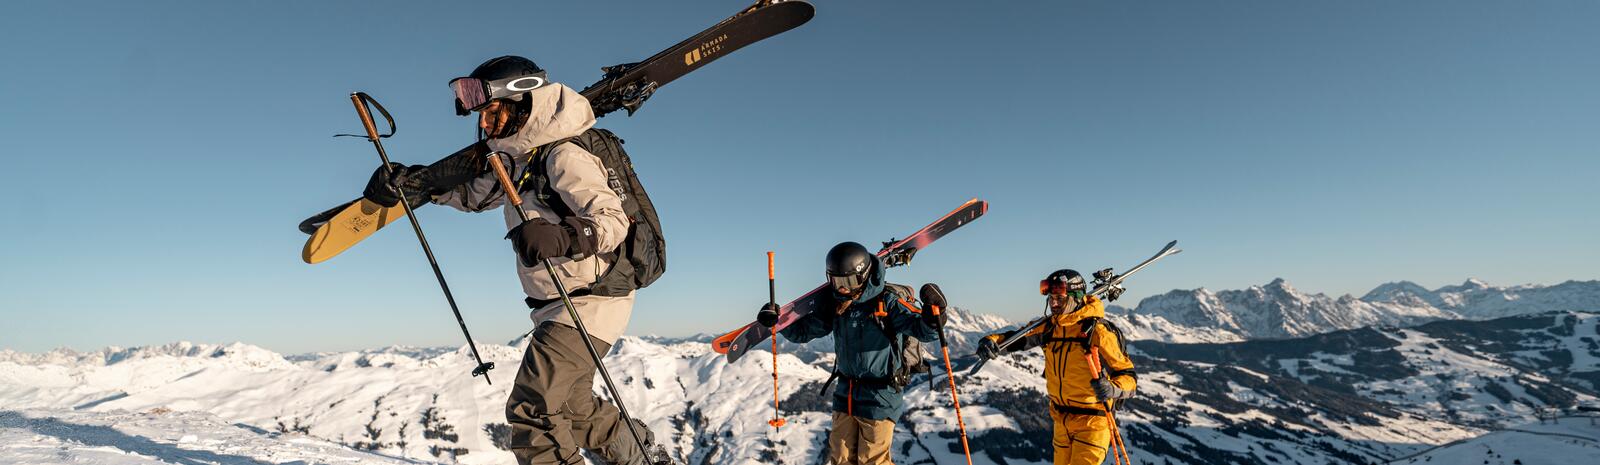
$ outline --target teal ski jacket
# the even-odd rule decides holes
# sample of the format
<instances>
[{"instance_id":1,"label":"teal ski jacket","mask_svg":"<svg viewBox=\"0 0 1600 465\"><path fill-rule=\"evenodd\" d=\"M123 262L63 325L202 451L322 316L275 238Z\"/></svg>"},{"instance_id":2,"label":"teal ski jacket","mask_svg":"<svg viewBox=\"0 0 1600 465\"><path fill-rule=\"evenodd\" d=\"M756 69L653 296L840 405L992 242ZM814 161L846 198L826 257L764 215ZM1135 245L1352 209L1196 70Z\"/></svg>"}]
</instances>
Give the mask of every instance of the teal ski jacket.
<instances>
[{"instance_id":1,"label":"teal ski jacket","mask_svg":"<svg viewBox=\"0 0 1600 465\"><path fill-rule=\"evenodd\" d=\"M924 323L920 315L922 310L911 303L912 296L900 296L885 285L882 262L878 260L874 265L867 287L842 313L836 311L844 297L830 291L831 301L779 331L785 338L798 344L832 334L836 357L835 368L838 378L833 389L834 411L869 419L895 419L904 403L902 394L890 381L893 374L905 363L886 333L898 338L910 336L929 343L937 338L937 330Z\"/></svg>"}]
</instances>

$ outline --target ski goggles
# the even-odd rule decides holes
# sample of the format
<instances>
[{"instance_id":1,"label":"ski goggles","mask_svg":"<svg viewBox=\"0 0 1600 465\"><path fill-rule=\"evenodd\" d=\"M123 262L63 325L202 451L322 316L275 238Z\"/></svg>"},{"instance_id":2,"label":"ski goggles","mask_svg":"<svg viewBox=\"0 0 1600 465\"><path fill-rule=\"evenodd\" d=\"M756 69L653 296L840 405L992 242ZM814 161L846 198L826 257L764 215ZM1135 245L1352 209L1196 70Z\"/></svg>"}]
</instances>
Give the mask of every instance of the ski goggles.
<instances>
[{"instance_id":1,"label":"ski goggles","mask_svg":"<svg viewBox=\"0 0 1600 465\"><path fill-rule=\"evenodd\" d=\"M1040 281L1040 295L1070 296L1080 298L1085 296L1086 292L1081 282L1069 283L1057 280L1045 279Z\"/></svg>"},{"instance_id":2,"label":"ski goggles","mask_svg":"<svg viewBox=\"0 0 1600 465\"><path fill-rule=\"evenodd\" d=\"M456 113L462 117L481 109L494 99L510 98L516 95L534 90L550 83L547 79L546 73L541 71L535 74L511 77L497 80L485 80L468 77L455 78L449 82L455 96Z\"/></svg>"},{"instance_id":3,"label":"ski goggles","mask_svg":"<svg viewBox=\"0 0 1600 465\"><path fill-rule=\"evenodd\" d=\"M859 292L865 287L869 270L858 274L844 275L827 275L829 284L838 294L845 295L853 295Z\"/></svg>"}]
</instances>

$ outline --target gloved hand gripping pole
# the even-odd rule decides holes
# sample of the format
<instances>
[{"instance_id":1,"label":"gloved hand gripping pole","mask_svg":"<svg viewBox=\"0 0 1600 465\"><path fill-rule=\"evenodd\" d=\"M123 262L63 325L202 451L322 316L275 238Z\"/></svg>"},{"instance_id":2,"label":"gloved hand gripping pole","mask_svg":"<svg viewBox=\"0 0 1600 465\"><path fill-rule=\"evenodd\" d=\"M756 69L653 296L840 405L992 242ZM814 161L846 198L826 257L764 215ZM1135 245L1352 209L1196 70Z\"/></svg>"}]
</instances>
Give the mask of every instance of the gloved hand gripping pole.
<instances>
[{"instance_id":1,"label":"gloved hand gripping pole","mask_svg":"<svg viewBox=\"0 0 1600 465\"><path fill-rule=\"evenodd\" d=\"M467 341L477 365L472 372L472 376L482 375L488 383L492 385L488 372L494 368L493 362L484 362L473 340L428 242L413 211L413 206L400 189L394 188L398 192L402 192L398 197L408 219L430 264L431 268L456 319ZM350 97L364 126L368 138L374 146L382 162L386 177L392 180L393 172L385 150L369 109L365 103L370 102L377 104L371 97L362 92L353 92ZM384 114L387 119L389 115L385 110ZM390 118L391 129L394 123ZM378 106L381 112L383 106Z\"/></svg>"},{"instance_id":2,"label":"gloved hand gripping pole","mask_svg":"<svg viewBox=\"0 0 1600 465\"><path fill-rule=\"evenodd\" d=\"M621 414L621 420L626 424L638 447L642 456L648 457L650 452L645 443L644 437L637 429L617 387L603 363L602 356L594 347L582 319L571 302L570 295L558 275L550 259L546 258L543 262L544 267L549 275L569 315L581 336L583 343L593 360ZM497 151L489 154L486 158L496 175L504 191L508 201L524 221L528 219L516 186L512 181L505 165L498 157L505 156L510 159L510 154Z\"/></svg>"},{"instance_id":3,"label":"gloved hand gripping pole","mask_svg":"<svg viewBox=\"0 0 1600 465\"><path fill-rule=\"evenodd\" d=\"M950 390L956 414L964 454L968 465L972 465L971 453L960 405L959 397L948 350L948 345L942 323L938 329L938 335ZM927 310L931 312L938 317L944 309L930 304Z\"/></svg>"}]
</instances>

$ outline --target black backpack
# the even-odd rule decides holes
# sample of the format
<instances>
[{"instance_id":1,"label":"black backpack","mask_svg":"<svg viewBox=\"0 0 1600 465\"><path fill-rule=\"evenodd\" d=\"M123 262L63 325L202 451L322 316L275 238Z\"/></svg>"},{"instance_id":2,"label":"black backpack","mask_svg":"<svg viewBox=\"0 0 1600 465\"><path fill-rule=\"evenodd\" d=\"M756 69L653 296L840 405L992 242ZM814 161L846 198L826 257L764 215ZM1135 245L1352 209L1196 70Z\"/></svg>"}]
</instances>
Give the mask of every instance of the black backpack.
<instances>
[{"instance_id":1,"label":"black backpack","mask_svg":"<svg viewBox=\"0 0 1600 465\"><path fill-rule=\"evenodd\" d=\"M1111 331L1117 340L1120 351L1127 356L1127 342L1121 329L1108 320L1101 318L1085 318L1080 324L1080 331L1083 336L1081 346L1085 354L1090 353L1092 332L1098 328L1105 328ZM1137 378L1137 370L1132 368L1125 370L1110 370L1109 365L1105 359L1104 355L1101 355L1100 364L1106 371L1102 372L1102 376L1109 378L1126 374ZM1122 401L1112 403L1113 410L1121 407Z\"/></svg>"},{"instance_id":2,"label":"black backpack","mask_svg":"<svg viewBox=\"0 0 1600 465\"><path fill-rule=\"evenodd\" d=\"M900 334L892 334L881 319L876 319L879 327L895 347L901 358L901 367L892 374L893 385L898 391L909 385L912 376L916 374L927 374L931 372L930 366L926 361L921 341L908 335ZM912 296L916 295L910 286L886 282L886 291L883 296L885 306L890 299L900 298L913 305L917 304L916 299ZM932 387L930 375L930 391Z\"/></svg>"},{"instance_id":3,"label":"black backpack","mask_svg":"<svg viewBox=\"0 0 1600 465\"><path fill-rule=\"evenodd\" d=\"M1085 353L1089 353L1090 349L1090 336L1095 329L1103 327L1111 331L1118 342L1119 349L1122 353L1127 354L1127 346L1125 337L1121 329L1104 318L1092 317L1086 318L1079 322L1080 328L1080 333L1083 337L1080 343L1082 349Z\"/></svg>"},{"instance_id":4,"label":"black backpack","mask_svg":"<svg viewBox=\"0 0 1600 465\"><path fill-rule=\"evenodd\" d=\"M576 137L551 143L539 148L530 166L538 168L529 172L530 184L522 190L532 192L536 201L546 206L563 218L575 216L574 212L552 188L546 169L550 149L564 142L571 142L599 158L606 170L608 184L619 196L630 225L626 237L616 251L600 254L613 264L588 290L588 294L602 296L624 296L634 290L646 287L658 279L665 271L665 243L658 215L648 195L638 179L631 160L622 147L623 141L607 129L591 128Z\"/></svg>"}]
</instances>

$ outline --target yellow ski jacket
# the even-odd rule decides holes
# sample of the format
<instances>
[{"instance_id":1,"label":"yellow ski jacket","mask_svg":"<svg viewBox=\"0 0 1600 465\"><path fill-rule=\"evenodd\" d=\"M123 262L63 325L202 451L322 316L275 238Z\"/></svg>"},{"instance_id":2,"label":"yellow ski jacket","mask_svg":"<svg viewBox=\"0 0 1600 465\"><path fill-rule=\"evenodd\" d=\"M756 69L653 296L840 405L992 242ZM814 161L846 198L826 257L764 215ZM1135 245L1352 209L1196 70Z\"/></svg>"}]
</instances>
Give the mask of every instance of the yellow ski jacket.
<instances>
[{"instance_id":1,"label":"yellow ski jacket","mask_svg":"<svg viewBox=\"0 0 1600 465\"><path fill-rule=\"evenodd\" d=\"M1037 327L1005 351L1009 353L1041 347L1045 356L1045 375L1049 399L1057 410L1069 413L1096 414L1085 410L1104 411L1090 384L1091 377L1087 354L1090 348L1097 348L1101 359L1102 377L1109 377L1118 388L1132 392L1136 386L1134 365L1124 351L1120 333L1103 320L1105 316L1105 304L1095 296L1088 296L1088 302L1077 311L1050 317L1050 321ZM1013 335L1016 331L986 336L997 343Z\"/></svg>"}]
</instances>

